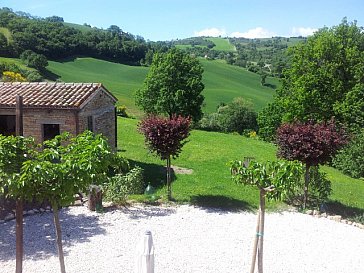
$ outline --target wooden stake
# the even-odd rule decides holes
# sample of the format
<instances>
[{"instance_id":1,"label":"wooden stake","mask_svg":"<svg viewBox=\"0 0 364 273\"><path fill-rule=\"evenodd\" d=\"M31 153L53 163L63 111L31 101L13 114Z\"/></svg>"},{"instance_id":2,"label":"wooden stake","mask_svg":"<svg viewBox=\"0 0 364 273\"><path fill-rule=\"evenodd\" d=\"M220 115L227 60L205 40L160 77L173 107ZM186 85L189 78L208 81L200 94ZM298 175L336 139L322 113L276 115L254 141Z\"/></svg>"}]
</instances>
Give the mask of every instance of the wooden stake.
<instances>
[{"instance_id":1,"label":"wooden stake","mask_svg":"<svg viewBox=\"0 0 364 273\"><path fill-rule=\"evenodd\" d=\"M22 273L23 253L23 200L19 197L16 201L16 273ZM23 115L23 101L22 96L17 95L16 98L16 136L22 136L23 134L23 121L22 123Z\"/></svg>"},{"instance_id":2,"label":"wooden stake","mask_svg":"<svg viewBox=\"0 0 364 273\"><path fill-rule=\"evenodd\" d=\"M260 211L258 211L257 223L256 228L256 232L254 242L252 257L251 268L250 273L254 273L256 261L257 251L257 249L259 238L258 234L260 229Z\"/></svg>"}]
</instances>

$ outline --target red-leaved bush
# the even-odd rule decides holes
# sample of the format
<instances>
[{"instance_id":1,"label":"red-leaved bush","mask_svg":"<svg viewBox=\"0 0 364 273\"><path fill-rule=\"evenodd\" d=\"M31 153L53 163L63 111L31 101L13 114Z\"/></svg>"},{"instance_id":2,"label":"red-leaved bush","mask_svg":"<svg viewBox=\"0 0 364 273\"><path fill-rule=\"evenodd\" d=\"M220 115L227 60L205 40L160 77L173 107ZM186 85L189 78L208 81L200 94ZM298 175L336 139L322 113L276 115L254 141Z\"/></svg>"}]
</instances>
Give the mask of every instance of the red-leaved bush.
<instances>
[{"instance_id":1,"label":"red-leaved bush","mask_svg":"<svg viewBox=\"0 0 364 273\"><path fill-rule=\"evenodd\" d=\"M347 136L344 130L338 127L333 119L328 122L315 123L311 121L304 123L298 122L290 124L283 124L278 128L276 142L278 145L278 156L288 160L297 160L302 162L306 166L305 187L304 206L306 206L309 177L309 167L328 162L342 146L346 144L348 140Z\"/></svg>"},{"instance_id":2,"label":"red-leaved bush","mask_svg":"<svg viewBox=\"0 0 364 273\"><path fill-rule=\"evenodd\" d=\"M190 119L180 116L172 116L172 119L154 116L149 116L141 121L138 126L138 131L145 136L145 141L150 151L158 154L162 160L167 160L167 177L168 199L171 199L171 189L170 184L171 180L170 169L170 163L171 157L176 158L180 153L183 146L186 142L186 138L189 136L190 126Z\"/></svg>"},{"instance_id":3,"label":"red-leaved bush","mask_svg":"<svg viewBox=\"0 0 364 273\"><path fill-rule=\"evenodd\" d=\"M283 124L278 128L277 132L278 156L290 160L297 160L309 165L313 166L324 163L330 160L333 155L345 144L347 143L347 137L345 131L337 127L334 120L327 122L315 123L311 121L304 123Z\"/></svg>"}]
</instances>

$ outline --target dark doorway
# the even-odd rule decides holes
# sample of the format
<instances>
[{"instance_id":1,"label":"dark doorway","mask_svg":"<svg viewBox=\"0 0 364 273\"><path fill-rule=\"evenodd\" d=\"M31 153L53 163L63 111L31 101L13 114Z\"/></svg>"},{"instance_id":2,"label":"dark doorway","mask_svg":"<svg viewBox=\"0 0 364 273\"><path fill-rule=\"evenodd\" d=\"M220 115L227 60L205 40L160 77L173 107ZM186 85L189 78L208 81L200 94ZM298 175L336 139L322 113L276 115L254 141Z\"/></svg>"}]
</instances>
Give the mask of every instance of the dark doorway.
<instances>
[{"instance_id":1,"label":"dark doorway","mask_svg":"<svg viewBox=\"0 0 364 273\"><path fill-rule=\"evenodd\" d=\"M11 135L15 135L16 121L15 115L0 115L0 134L7 136Z\"/></svg>"},{"instance_id":2,"label":"dark doorway","mask_svg":"<svg viewBox=\"0 0 364 273\"><path fill-rule=\"evenodd\" d=\"M59 124L43 124L43 141L52 139L56 136L60 134L60 129Z\"/></svg>"}]
</instances>

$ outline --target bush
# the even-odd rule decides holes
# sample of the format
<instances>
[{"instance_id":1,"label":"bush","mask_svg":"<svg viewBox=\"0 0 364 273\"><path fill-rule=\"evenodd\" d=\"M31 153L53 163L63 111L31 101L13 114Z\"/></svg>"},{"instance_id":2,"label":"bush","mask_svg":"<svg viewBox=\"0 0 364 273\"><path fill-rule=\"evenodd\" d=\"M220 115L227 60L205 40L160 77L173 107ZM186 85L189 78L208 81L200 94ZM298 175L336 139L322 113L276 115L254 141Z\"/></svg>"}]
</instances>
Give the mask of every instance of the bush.
<instances>
[{"instance_id":1,"label":"bush","mask_svg":"<svg viewBox=\"0 0 364 273\"><path fill-rule=\"evenodd\" d=\"M310 178L309 182L310 186L308 192L308 207L314 207L319 208L321 204L325 203L332 192L331 183L327 178L326 173L319 171L319 166L315 166L310 168ZM290 195L288 197L286 201L291 204L302 206L303 202L302 203L304 191L304 180L302 177L300 185L298 185L297 190Z\"/></svg>"},{"instance_id":2,"label":"bush","mask_svg":"<svg viewBox=\"0 0 364 273\"><path fill-rule=\"evenodd\" d=\"M130 165L127 159L126 159L120 154L115 154L112 158L110 162L108 174L109 178L118 174L125 174L130 171Z\"/></svg>"},{"instance_id":3,"label":"bush","mask_svg":"<svg viewBox=\"0 0 364 273\"><path fill-rule=\"evenodd\" d=\"M46 58L43 54L38 54L34 52L31 50L25 50L20 56L20 58L24 64L25 64L29 67L35 68L38 70L43 70L48 64L48 62Z\"/></svg>"},{"instance_id":4,"label":"bush","mask_svg":"<svg viewBox=\"0 0 364 273\"><path fill-rule=\"evenodd\" d=\"M123 106L117 106L116 111L117 116L124 117L128 118L129 116L126 111L127 109L125 105L121 105Z\"/></svg>"},{"instance_id":5,"label":"bush","mask_svg":"<svg viewBox=\"0 0 364 273\"><path fill-rule=\"evenodd\" d=\"M222 131L227 132L236 132L242 134L244 130L257 130L257 114L254 110L252 104L242 98L235 98L233 101L225 106L220 107L218 110L219 117L218 118L220 127Z\"/></svg>"},{"instance_id":6,"label":"bush","mask_svg":"<svg viewBox=\"0 0 364 273\"><path fill-rule=\"evenodd\" d=\"M221 128L219 124L219 114L217 113L214 113L210 114L205 114L202 119L198 122L197 127L199 129L207 131L221 131Z\"/></svg>"},{"instance_id":7,"label":"bush","mask_svg":"<svg viewBox=\"0 0 364 273\"><path fill-rule=\"evenodd\" d=\"M259 126L259 131L258 133L261 139L271 142L275 140L277 130L280 125L282 121L283 109L281 106L276 103L270 103L264 108L259 113L257 118L258 128Z\"/></svg>"},{"instance_id":8,"label":"bush","mask_svg":"<svg viewBox=\"0 0 364 273\"><path fill-rule=\"evenodd\" d=\"M339 151L335 158L333 160L333 166L341 171L345 174L350 176L356 178L364 177L364 130L353 137L353 139L343 149Z\"/></svg>"},{"instance_id":9,"label":"bush","mask_svg":"<svg viewBox=\"0 0 364 273\"><path fill-rule=\"evenodd\" d=\"M129 194L142 194L144 190L145 186L143 175L143 171L140 167L136 167L131 169L126 175L118 174L110 178L108 184L104 187L106 188L105 195L105 199L119 204L125 202Z\"/></svg>"},{"instance_id":10,"label":"bush","mask_svg":"<svg viewBox=\"0 0 364 273\"><path fill-rule=\"evenodd\" d=\"M26 77L27 81L32 82L39 82L43 80L43 77L36 71L27 71L26 73Z\"/></svg>"}]
</instances>

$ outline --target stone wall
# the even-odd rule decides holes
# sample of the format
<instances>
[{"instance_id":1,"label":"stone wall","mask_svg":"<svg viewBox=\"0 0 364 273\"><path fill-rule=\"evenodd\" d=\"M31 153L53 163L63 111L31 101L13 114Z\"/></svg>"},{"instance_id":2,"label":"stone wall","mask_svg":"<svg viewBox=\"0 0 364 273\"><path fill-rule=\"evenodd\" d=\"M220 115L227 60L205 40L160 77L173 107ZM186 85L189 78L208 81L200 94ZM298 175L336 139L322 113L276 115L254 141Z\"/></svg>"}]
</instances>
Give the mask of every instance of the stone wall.
<instances>
[{"instance_id":1,"label":"stone wall","mask_svg":"<svg viewBox=\"0 0 364 273\"><path fill-rule=\"evenodd\" d=\"M80 133L88 128L88 117L92 116L92 124L93 126L92 131L95 133L100 133L108 139L111 148L116 149L115 145L116 141L115 136L115 108L113 99L107 94L100 89L87 103L87 105L80 111L79 116L79 127Z\"/></svg>"}]
</instances>

